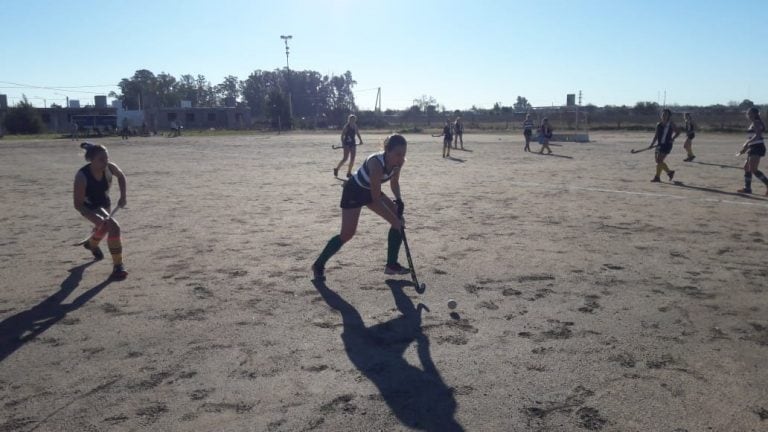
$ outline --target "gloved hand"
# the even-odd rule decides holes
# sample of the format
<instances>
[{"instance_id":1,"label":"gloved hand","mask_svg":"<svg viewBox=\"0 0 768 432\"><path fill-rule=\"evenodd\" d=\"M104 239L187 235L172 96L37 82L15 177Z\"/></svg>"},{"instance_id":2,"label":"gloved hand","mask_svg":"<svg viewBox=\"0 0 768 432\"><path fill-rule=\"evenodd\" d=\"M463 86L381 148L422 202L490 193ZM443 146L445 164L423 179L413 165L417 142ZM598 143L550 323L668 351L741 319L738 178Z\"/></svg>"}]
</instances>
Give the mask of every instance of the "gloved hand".
<instances>
[{"instance_id":1,"label":"gloved hand","mask_svg":"<svg viewBox=\"0 0 768 432\"><path fill-rule=\"evenodd\" d=\"M402 218L404 213L404 202L400 199L399 198L394 200L394 202L397 207L397 214L399 218Z\"/></svg>"}]
</instances>

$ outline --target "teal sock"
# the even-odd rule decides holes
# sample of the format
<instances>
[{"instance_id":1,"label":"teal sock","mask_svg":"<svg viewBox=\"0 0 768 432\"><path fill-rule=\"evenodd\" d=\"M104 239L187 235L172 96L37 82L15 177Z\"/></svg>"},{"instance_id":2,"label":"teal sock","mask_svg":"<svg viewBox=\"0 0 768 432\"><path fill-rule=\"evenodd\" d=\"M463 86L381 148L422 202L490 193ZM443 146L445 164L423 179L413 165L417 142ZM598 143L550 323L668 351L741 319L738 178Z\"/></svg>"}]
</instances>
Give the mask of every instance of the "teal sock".
<instances>
[{"instance_id":1,"label":"teal sock","mask_svg":"<svg viewBox=\"0 0 768 432\"><path fill-rule=\"evenodd\" d=\"M340 235L336 235L330 239L322 252L315 262L313 266L320 268L324 268L327 261L336 253L340 250L343 244Z\"/></svg>"},{"instance_id":2,"label":"teal sock","mask_svg":"<svg viewBox=\"0 0 768 432\"><path fill-rule=\"evenodd\" d=\"M388 235L387 265L391 265L396 264L398 260L399 250L402 243L402 236L401 231L390 228Z\"/></svg>"}]
</instances>

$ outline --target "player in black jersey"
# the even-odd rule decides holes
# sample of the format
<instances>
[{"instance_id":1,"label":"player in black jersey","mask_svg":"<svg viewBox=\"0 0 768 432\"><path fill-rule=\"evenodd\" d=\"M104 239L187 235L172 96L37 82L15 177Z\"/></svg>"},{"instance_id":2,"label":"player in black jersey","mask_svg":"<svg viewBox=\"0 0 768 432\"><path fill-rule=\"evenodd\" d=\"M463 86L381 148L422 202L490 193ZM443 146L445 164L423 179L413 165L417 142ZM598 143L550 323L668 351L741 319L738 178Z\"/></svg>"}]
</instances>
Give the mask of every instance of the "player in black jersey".
<instances>
[{"instance_id":1,"label":"player in black jersey","mask_svg":"<svg viewBox=\"0 0 768 432\"><path fill-rule=\"evenodd\" d=\"M454 138L453 147L457 150L457 145L460 141L461 149L464 150L463 143L463 123L460 116L455 119L453 126Z\"/></svg>"},{"instance_id":2,"label":"player in black jersey","mask_svg":"<svg viewBox=\"0 0 768 432\"><path fill-rule=\"evenodd\" d=\"M670 169L664 161L671 151L674 141L680 133L673 121L671 120L672 114L671 109L664 109L661 114L661 121L657 123L655 135L650 145L652 147L658 143L655 153L656 169L656 173L651 182L660 182L660 175L662 170L666 172L670 181L672 181L676 171Z\"/></svg>"},{"instance_id":3,"label":"player in black jersey","mask_svg":"<svg viewBox=\"0 0 768 432\"><path fill-rule=\"evenodd\" d=\"M763 136L765 132L765 125L760 115L758 108L752 107L746 113L747 117L751 122L748 131L751 135L740 150L739 154L747 153L748 156L744 166L744 176L745 188L737 190L740 193L744 193L748 194L752 193L751 182L753 175L760 179L768 188L768 178L758 169L759 165L760 159L766 155L766 148ZM768 196L768 189L765 194Z\"/></svg>"},{"instance_id":4,"label":"player in black jersey","mask_svg":"<svg viewBox=\"0 0 768 432\"><path fill-rule=\"evenodd\" d=\"M325 264L347 242L353 237L356 231L362 207L365 206L380 216L390 224L388 239L387 262L384 270L386 274L406 274L411 271L398 263L399 250L402 243L402 218L404 207L400 192L399 177L405 158L407 147L406 139L402 135L396 134L388 137L385 141L383 151L370 155L352 177L345 182L340 205L342 212L340 233L330 239L321 254L312 265L314 280L321 281L325 279ZM390 188L395 198L394 202L382 192L381 185L390 180Z\"/></svg>"},{"instance_id":5,"label":"player in black jersey","mask_svg":"<svg viewBox=\"0 0 768 432\"><path fill-rule=\"evenodd\" d=\"M352 169L354 165L356 154L356 147L355 136L359 137L359 145L363 145L363 141L356 123L356 115L350 115L347 122L342 130L341 137L343 152L343 157L336 167L333 171L335 177L338 177L338 172L349 156L349 165L346 177L350 177Z\"/></svg>"},{"instance_id":6,"label":"player in black jersey","mask_svg":"<svg viewBox=\"0 0 768 432\"><path fill-rule=\"evenodd\" d=\"M552 154L552 150L549 146L549 142L553 135L553 130L549 122L548 118L544 118L541 125L539 129L539 142L542 146L539 153L543 153L546 148L548 154Z\"/></svg>"},{"instance_id":7,"label":"player in black jersey","mask_svg":"<svg viewBox=\"0 0 768 432\"><path fill-rule=\"evenodd\" d=\"M692 142L695 136L695 125L692 119L691 114L686 112L684 115L685 125L686 139L684 143L684 148L687 153L687 157L683 160L686 162L690 162L694 160L695 156L692 151Z\"/></svg>"},{"instance_id":8,"label":"player in black jersey","mask_svg":"<svg viewBox=\"0 0 768 432\"><path fill-rule=\"evenodd\" d=\"M453 138L452 131L452 127L449 121L446 120L441 134L432 136L439 137L443 137L443 149L442 156L443 158L450 157L450 153L451 145Z\"/></svg>"},{"instance_id":9,"label":"player in black jersey","mask_svg":"<svg viewBox=\"0 0 768 432\"><path fill-rule=\"evenodd\" d=\"M109 217L110 213L111 202L108 192L113 176L117 178L120 191L118 206L123 208L126 204L126 179L124 174L118 166L110 161L106 147L89 143L82 143L81 148L85 149L85 159L90 162L84 166L77 172L74 183L74 206L77 211L95 225L92 236L82 246L91 251L95 259L99 260L103 258L103 254L98 245L102 238L107 234L107 242L113 261L113 271L111 277L117 280L125 279L127 275L122 260L122 247L120 226L115 219Z\"/></svg>"}]
</instances>

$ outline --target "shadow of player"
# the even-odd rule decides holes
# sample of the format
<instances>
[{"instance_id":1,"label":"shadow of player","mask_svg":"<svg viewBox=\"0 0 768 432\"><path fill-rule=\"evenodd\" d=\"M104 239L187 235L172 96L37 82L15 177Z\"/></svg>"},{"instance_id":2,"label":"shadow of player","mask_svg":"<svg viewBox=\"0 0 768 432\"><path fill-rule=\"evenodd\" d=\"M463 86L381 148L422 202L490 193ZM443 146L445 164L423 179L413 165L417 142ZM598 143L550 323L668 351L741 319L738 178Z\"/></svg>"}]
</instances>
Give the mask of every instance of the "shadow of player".
<instances>
[{"instance_id":1,"label":"shadow of player","mask_svg":"<svg viewBox=\"0 0 768 432\"><path fill-rule=\"evenodd\" d=\"M410 285L409 281L387 280L387 284L392 291L396 305L402 315L385 322L366 327L358 311L338 294L330 289L322 281L313 281L314 285L328 306L340 312L343 322L342 340L349 359L378 389L384 400L401 423L411 428L428 431L443 432L464 431L454 418L456 407L453 390L444 383L431 357L429 339L421 329L421 311L427 308L421 303L417 307L403 291L404 287ZM416 343L421 369L411 365L404 359L404 353L411 343Z\"/></svg>"}]
</instances>

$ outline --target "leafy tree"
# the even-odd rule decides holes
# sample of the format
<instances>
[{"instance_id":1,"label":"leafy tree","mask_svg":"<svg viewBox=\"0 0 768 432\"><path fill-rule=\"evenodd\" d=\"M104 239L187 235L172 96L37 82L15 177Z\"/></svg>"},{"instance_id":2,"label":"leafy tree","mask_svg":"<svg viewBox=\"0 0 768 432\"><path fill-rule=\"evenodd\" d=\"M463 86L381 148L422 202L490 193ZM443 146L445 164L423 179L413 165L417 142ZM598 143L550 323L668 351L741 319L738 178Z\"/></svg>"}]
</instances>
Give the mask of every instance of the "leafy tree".
<instances>
[{"instance_id":1,"label":"leafy tree","mask_svg":"<svg viewBox=\"0 0 768 432\"><path fill-rule=\"evenodd\" d=\"M290 110L287 97L283 92L276 88L273 88L266 97L264 110L268 115L272 128L277 129L291 129L291 121Z\"/></svg>"},{"instance_id":2,"label":"leafy tree","mask_svg":"<svg viewBox=\"0 0 768 432\"><path fill-rule=\"evenodd\" d=\"M748 99L744 99L738 106L740 110L746 110L753 107L755 105L754 102Z\"/></svg>"},{"instance_id":3,"label":"leafy tree","mask_svg":"<svg viewBox=\"0 0 768 432\"><path fill-rule=\"evenodd\" d=\"M644 115L656 114L659 112L660 108L659 104L655 102L637 102L634 107L633 110L634 113Z\"/></svg>"},{"instance_id":4,"label":"leafy tree","mask_svg":"<svg viewBox=\"0 0 768 432\"><path fill-rule=\"evenodd\" d=\"M218 100L223 101L225 106L235 106L236 103L240 96L240 83L237 77L230 75L225 77L223 82L215 86L215 93Z\"/></svg>"},{"instance_id":5,"label":"leafy tree","mask_svg":"<svg viewBox=\"0 0 768 432\"><path fill-rule=\"evenodd\" d=\"M4 129L11 134L35 134L40 133L43 129L43 123L40 116L24 94L21 101L16 106L9 108L3 120Z\"/></svg>"},{"instance_id":6,"label":"leafy tree","mask_svg":"<svg viewBox=\"0 0 768 432\"><path fill-rule=\"evenodd\" d=\"M514 110L517 111L525 111L529 110L533 107L532 106L526 98L522 96L517 96L516 101L513 105Z\"/></svg>"}]
</instances>

